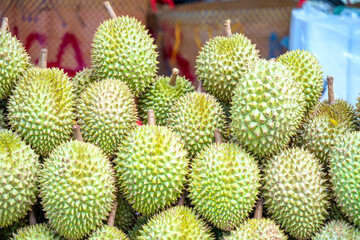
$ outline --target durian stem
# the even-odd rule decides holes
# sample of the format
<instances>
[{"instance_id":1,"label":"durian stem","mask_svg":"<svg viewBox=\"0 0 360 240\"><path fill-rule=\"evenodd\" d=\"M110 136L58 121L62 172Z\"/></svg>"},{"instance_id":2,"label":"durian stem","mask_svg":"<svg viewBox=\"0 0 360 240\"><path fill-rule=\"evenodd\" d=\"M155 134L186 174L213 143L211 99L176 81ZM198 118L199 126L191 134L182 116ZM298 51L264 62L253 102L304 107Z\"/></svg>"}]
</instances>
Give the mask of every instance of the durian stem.
<instances>
[{"instance_id":1,"label":"durian stem","mask_svg":"<svg viewBox=\"0 0 360 240\"><path fill-rule=\"evenodd\" d=\"M198 83L197 92L202 93L203 92L202 87L202 81L199 80Z\"/></svg>"},{"instance_id":2,"label":"durian stem","mask_svg":"<svg viewBox=\"0 0 360 240\"><path fill-rule=\"evenodd\" d=\"M8 19L7 17L3 17L2 19L1 30L4 31L8 31L9 30Z\"/></svg>"},{"instance_id":3,"label":"durian stem","mask_svg":"<svg viewBox=\"0 0 360 240\"><path fill-rule=\"evenodd\" d=\"M156 124L155 114L153 110L154 109L149 109L148 112L148 125L151 126L155 126Z\"/></svg>"},{"instance_id":4,"label":"durian stem","mask_svg":"<svg viewBox=\"0 0 360 240\"><path fill-rule=\"evenodd\" d=\"M185 203L185 190L181 195L179 200L178 201L177 205L179 206L183 206Z\"/></svg>"},{"instance_id":5,"label":"durian stem","mask_svg":"<svg viewBox=\"0 0 360 240\"><path fill-rule=\"evenodd\" d=\"M48 50L46 49L41 49L40 55L38 63L38 67L41 68L47 68L47 56Z\"/></svg>"},{"instance_id":6,"label":"durian stem","mask_svg":"<svg viewBox=\"0 0 360 240\"><path fill-rule=\"evenodd\" d=\"M111 8L111 4L107 1L104 2L104 7L105 7L110 17L113 19L117 18L117 16L112 7Z\"/></svg>"},{"instance_id":7,"label":"durian stem","mask_svg":"<svg viewBox=\"0 0 360 240\"><path fill-rule=\"evenodd\" d=\"M29 224L32 225L36 225L36 218L34 213L31 209L29 212Z\"/></svg>"},{"instance_id":8,"label":"durian stem","mask_svg":"<svg viewBox=\"0 0 360 240\"><path fill-rule=\"evenodd\" d=\"M116 213L117 208L118 204L118 203L119 202L115 201L109 217L107 225L110 226L114 226Z\"/></svg>"},{"instance_id":9,"label":"durian stem","mask_svg":"<svg viewBox=\"0 0 360 240\"><path fill-rule=\"evenodd\" d=\"M169 83L171 86L175 86L176 84L177 75L179 74L179 70L177 68L173 68L172 71L172 73L171 78Z\"/></svg>"},{"instance_id":10,"label":"durian stem","mask_svg":"<svg viewBox=\"0 0 360 240\"><path fill-rule=\"evenodd\" d=\"M73 132L74 138L78 141L82 142L83 140L83 139L80 126L76 124L76 125L73 126Z\"/></svg>"},{"instance_id":11,"label":"durian stem","mask_svg":"<svg viewBox=\"0 0 360 240\"><path fill-rule=\"evenodd\" d=\"M264 199L260 198L257 203L256 206L255 214L254 215L254 219L260 219L262 218L263 208L263 200Z\"/></svg>"},{"instance_id":12,"label":"durian stem","mask_svg":"<svg viewBox=\"0 0 360 240\"><path fill-rule=\"evenodd\" d=\"M219 144L223 143L223 140L221 135L219 129L215 129L214 132L215 138L215 142Z\"/></svg>"},{"instance_id":13,"label":"durian stem","mask_svg":"<svg viewBox=\"0 0 360 240\"><path fill-rule=\"evenodd\" d=\"M228 19L226 20L224 26L225 24L225 28L226 36L229 37L232 35L231 28L231 21L232 20Z\"/></svg>"},{"instance_id":14,"label":"durian stem","mask_svg":"<svg viewBox=\"0 0 360 240\"><path fill-rule=\"evenodd\" d=\"M335 102L334 92L333 83L333 77L331 76L327 76L328 91L329 105L333 105Z\"/></svg>"}]
</instances>

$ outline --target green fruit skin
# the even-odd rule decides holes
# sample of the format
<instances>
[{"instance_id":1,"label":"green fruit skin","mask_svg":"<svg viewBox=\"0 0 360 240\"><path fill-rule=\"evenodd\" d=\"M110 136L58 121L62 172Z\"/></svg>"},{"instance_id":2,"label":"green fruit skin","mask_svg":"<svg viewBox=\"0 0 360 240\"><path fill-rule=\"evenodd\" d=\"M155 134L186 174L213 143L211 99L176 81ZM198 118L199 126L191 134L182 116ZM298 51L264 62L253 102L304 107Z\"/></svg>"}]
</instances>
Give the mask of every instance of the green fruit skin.
<instances>
[{"instance_id":1,"label":"green fruit skin","mask_svg":"<svg viewBox=\"0 0 360 240\"><path fill-rule=\"evenodd\" d=\"M45 224L36 224L36 225L24 227L20 229L15 233L17 234L14 233L12 238L10 239L13 240L60 240L64 239L59 236L56 233Z\"/></svg>"},{"instance_id":2,"label":"green fruit skin","mask_svg":"<svg viewBox=\"0 0 360 240\"><path fill-rule=\"evenodd\" d=\"M180 138L176 133L172 132L170 128L161 126L152 126L144 125L135 129L122 143L118 151L118 158L115 159L117 173L120 185L126 199L137 212L147 215L152 214L176 202L184 188L185 181L185 177L188 173L188 167L189 161L187 157L187 153Z\"/></svg>"},{"instance_id":3,"label":"green fruit skin","mask_svg":"<svg viewBox=\"0 0 360 240\"><path fill-rule=\"evenodd\" d=\"M135 211L122 195L123 194L118 193L117 200L118 204L116 213L114 226L118 228L123 231L128 231L132 228L136 221L136 218Z\"/></svg>"},{"instance_id":4,"label":"green fruit skin","mask_svg":"<svg viewBox=\"0 0 360 240\"><path fill-rule=\"evenodd\" d=\"M10 32L2 30L0 30L0 84L0 99L4 99L9 96L17 81L31 65L30 64L30 58L27 53L25 49L22 45L17 39L17 38L12 36Z\"/></svg>"},{"instance_id":5,"label":"green fruit skin","mask_svg":"<svg viewBox=\"0 0 360 240\"><path fill-rule=\"evenodd\" d=\"M148 223L144 226L140 236L136 239L141 240L161 239L164 240L180 240L184 239L189 240L198 239L207 240L214 239L209 229L201 219L196 215L193 212L190 208L182 206L176 206L160 213L151 218Z\"/></svg>"},{"instance_id":6,"label":"green fruit skin","mask_svg":"<svg viewBox=\"0 0 360 240\"><path fill-rule=\"evenodd\" d=\"M118 146L124 138L133 129L137 126L137 112L134 98L126 84L122 81L111 79L107 79L99 82L92 83L80 96L77 107L78 117L78 122L82 130L84 141L89 142L100 147L108 157L114 156Z\"/></svg>"},{"instance_id":7,"label":"green fruit skin","mask_svg":"<svg viewBox=\"0 0 360 240\"><path fill-rule=\"evenodd\" d=\"M245 74L240 82L235 89L231 109L231 121L232 132L241 145L247 148L253 154L260 157L269 157L281 151L290 142L290 137L294 135L300 126L304 111L304 96L301 90L301 85L293 80L292 73L284 66L277 62L272 61L260 60L249 73Z\"/></svg>"},{"instance_id":8,"label":"green fruit skin","mask_svg":"<svg viewBox=\"0 0 360 240\"><path fill-rule=\"evenodd\" d=\"M360 98L359 96L357 103L356 102L357 112L357 130L360 131Z\"/></svg>"},{"instance_id":9,"label":"green fruit skin","mask_svg":"<svg viewBox=\"0 0 360 240\"><path fill-rule=\"evenodd\" d=\"M226 122L222 107L218 101L211 95L204 93L193 92L187 94L180 98L178 100L171 109L167 125L180 135L185 144L186 149L189 153L190 157L195 157L197 153L198 153L207 146L214 142L214 130L218 129L223 136L226 128Z\"/></svg>"},{"instance_id":10,"label":"green fruit skin","mask_svg":"<svg viewBox=\"0 0 360 240\"><path fill-rule=\"evenodd\" d=\"M74 85L74 92L77 100L79 98L81 93L93 82L96 80L93 78L92 77L92 69L86 68L84 68L84 69L76 73L76 74L72 79L72 81Z\"/></svg>"},{"instance_id":11,"label":"green fruit skin","mask_svg":"<svg viewBox=\"0 0 360 240\"><path fill-rule=\"evenodd\" d=\"M360 181L360 132L350 132L335 140L335 144L332 150L330 161L330 169L331 181L337 202L340 207L346 215L356 226L360 227L360 191L359 187Z\"/></svg>"},{"instance_id":12,"label":"green fruit skin","mask_svg":"<svg viewBox=\"0 0 360 240\"><path fill-rule=\"evenodd\" d=\"M129 240L129 239L124 232L120 230L115 227L113 227L106 225L104 225L90 235L88 239L89 240L106 240L110 239L123 240Z\"/></svg>"},{"instance_id":13,"label":"green fruit skin","mask_svg":"<svg viewBox=\"0 0 360 240\"><path fill-rule=\"evenodd\" d=\"M295 80L303 86L305 96L306 106L307 112L313 109L317 103L322 94L323 88L323 73L319 64L318 61L313 54L305 50L297 50L293 51L290 51L278 57L276 60L286 66L293 72Z\"/></svg>"},{"instance_id":14,"label":"green fruit skin","mask_svg":"<svg viewBox=\"0 0 360 240\"><path fill-rule=\"evenodd\" d=\"M229 37L219 36L215 37L206 43L201 50L196 60L196 73L199 77L199 80L203 81L203 85L207 92L213 95L218 99L227 103L231 101L234 89L238 82L240 82L242 77L249 69L249 65L252 65L255 61L259 59L259 51L255 49L255 45L251 44L250 40L242 34L236 33Z\"/></svg>"},{"instance_id":15,"label":"green fruit skin","mask_svg":"<svg viewBox=\"0 0 360 240\"><path fill-rule=\"evenodd\" d=\"M197 212L201 214L204 218L215 226L223 230L229 231L239 226L252 210L254 206L259 192L260 182L260 177L259 170L254 158L235 144L231 143L224 143L220 144L216 143L206 148L197 155L193 160L191 171L189 177L189 189L191 202Z\"/></svg>"},{"instance_id":16,"label":"green fruit skin","mask_svg":"<svg viewBox=\"0 0 360 240\"><path fill-rule=\"evenodd\" d=\"M46 69L42 69L35 67L27 70L16 86L8 102L9 120L12 129L17 132L20 137L35 150L38 154L46 157L54 149L59 145L71 139L74 116L74 101L73 86L67 75L61 70L56 68Z\"/></svg>"},{"instance_id":17,"label":"green fruit skin","mask_svg":"<svg viewBox=\"0 0 360 240\"><path fill-rule=\"evenodd\" d=\"M170 77L166 77L160 76L150 88L140 97L139 106L141 110L140 115L144 121L145 125L148 121L148 109L153 109L156 117L156 124L162 126L166 125L167 120L169 116L170 110L172 106L179 98L187 93L192 92L194 89L190 81L183 77L177 76L176 81L176 85L172 87L169 83L170 81Z\"/></svg>"},{"instance_id":18,"label":"green fruit skin","mask_svg":"<svg viewBox=\"0 0 360 240\"><path fill-rule=\"evenodd\" d=\"M132 229L128 231L128 236L130 240L135 240L141 235L141 231L143 228L148 222L150 218L149 216L139 216L135 224Z\"/></svg>"},{"instance_id":19,"label":"green fruit skin","mask_svg":"<svg viewBox=\"0 0 360 240\"><path fill-rule=\"evenodd\" d=\"M265 164L264 175L264 189L265 205L268 212L274 220L292 236L299 240L308 239L319 229L326 219L327 213L326 209L330 206L326 192L326 186L321 166L320 161L313 156L310 152L301 148L289 148L274 157Z\"/></svg>"},{"instance_id":20,"label":"green fruit skin","mask_svg":"<svg viewBox=\"0 0 360 240\"><path fill-rule=\"evenodd\" d=\"M287 240L287 237L276 223L272 220L263 218L264 219L248 219L243 222L236 230L231 232L230 236L226 237L225 236L225 240Z\"/></svg>"},{"instance_id":21,"label":"green fruit skin","mask_svg":"<svg viewBox=\"0 0 360 240\"><path fill-rule=\"evenodd\" d=\"M53 151L49 158L45 160L40 175L40 196L42 199L42 205L50 224L51 228L66 238L75 239L80 239L99 227L103 220L107 219L112 207L115 196L115 178L111 163L105 156L99 148L92 144L76 141L71 141L61 145Z\"/></svg>"},{"instance_id":22,"label":"green fruit skin","mask_svg":"<svg viewBox=\"0 0 360 240\"><path fill-rule=\"evenodd\" d=\"M0 129L3 128L5 128L6 125L5 120L5 114L3 110L4 109L0 109Z\"/></svg>"},{"instance_id":23,"label":"green fruit skin","mask_svg":"<svg viewBox=\"0 0 360 240\"><path fill-rule=\"evenodd\" d=\"M137 96L144 92L147 87L154 82L157 69L157 59L158 55L154 41L150 36L144 25L134 18L126 16L122 16L115 19L105 20L98 28L93 39L93 46L91 51L92 57L92 65L94 77L99 80L110 78L121 80L127 83L133 94Z\"/></svg>"},{"instance_id":24,"label":"green fruit skin","mask_svg":"<svg viewBox=\"0 0 360 240\"><path fill-rule=\"evenodd\" d=\"M360 232L353 226L352 226L346 222L341 220L334 220L328 223L311 239L316 240L359 240L360 238Z\"/></svg>"},{"instance_id":25,"label":"green fruit skin","mask_svg":"<svg viewBox=\"0 0 360 240\"><path fill-rule=\"evenodd\" d=\"M0 227L6 227L26 216L32 205L36 202L38 175L39 166L38 155L24 142L14 133L8 130L0 129L0 172L1 176L0 193Z\"/></svg>"}]
</instances>

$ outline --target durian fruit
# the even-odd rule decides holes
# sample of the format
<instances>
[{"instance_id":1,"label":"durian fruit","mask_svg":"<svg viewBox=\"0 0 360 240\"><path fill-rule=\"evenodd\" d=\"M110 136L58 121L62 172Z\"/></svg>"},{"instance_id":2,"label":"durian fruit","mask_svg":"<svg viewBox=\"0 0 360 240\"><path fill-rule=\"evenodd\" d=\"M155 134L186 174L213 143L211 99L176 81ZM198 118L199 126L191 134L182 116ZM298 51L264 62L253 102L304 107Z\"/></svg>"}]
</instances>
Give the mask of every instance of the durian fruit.
<instances>
[{"instance_id":1,"label":"durian fruit","mask_svg":"<svg viewBox=\"0 0 360 240\"><path fill-rule=\"evenodd\" d=\"M78 99L79 98L81 93L94 81L96 80L90 76L92 76L92 70L89 68L84 68L84 69L76 73L76 74L72 79L72 80L74 87L74 91L76 99Z\"/></svg>"},{"instance_id":2,"label":"durian fruit","mask_svg":"<svg viewBox=\"0 0 360 240\"><path fill-rule=\"evenodd\" d=\"M300 145L309 150L319 159L325 164L327 165L334 142L338 138L347 132L354 130L356 121L356 114L353 107L345 101L341 100L336 100L334 105L330 105L326 102L321 103L316 106L313 112L303 126L303 132L299 139L300 141Z\"/></svg>"},{"instance_id":3,"label":"durian fruit","mask_svg":"<svg viewBox=\"0 0 360 240\"><path fill-rule=\"evenodd\" d=\"M230 236L226 237L225 236L225 240L287 240L287 237L280 228L273 220L269 219L261 218L263 219L248 219L239 226L236 230L231 232Z\"/></svg>"},{"instance_id":4,"label":"durian fruit","mask_svg":"<svg viewBox=\"0 0 360 240\"><path fill-rule=\"evenodd\" d=\"M259 170L255 159L234 143L215 143L206 148L202 151L193 159L191 171L189 175L189 185L188 189L190 193L189 197L196 211L202 215L206 220L222 230L230 231L239 226L252 210L254 206L259 192L260 182Z\"/></svg>"},{"instance_id":5,"label":"durian fruit","mask_svg":"<svg viewBox=\"0 0 360 240\"><path fill-rule=\"evenodd\" d=\"M313 109L317 103L322 94L323 88L323 77L321 67L318 61L315 56L311 53L305 50L296 50L292 51L289 51L282 55L277 58L277 61L288 67L294 74L294 79L302 85L304 90L307 112Z\"/></svg>"},{"instance_id":6,"label":"durian fruit","mask_svg":"<svg viewBox=\"0 0 360 240\"><path fill-rule=\"evenodd\" d=\"M97 29L93 39L93 46L91 51L92 57L92 67L94 72L94 76L99 80L110 78L121 80L126 82L134 95L139 96L150 84L154 82L157 69L157 60L158 54L156 51L156 45L143 24L135 18L126 16L117 17L113 16L116 18L104 21Z\"/></svg>"},{"instance_id":7,"label":"durian fruit","mask_svg":"<svg viewBox=\"0 0 360 240\"><path fill-rule=\"evenodd\" d=\"M113 227L106 225L104 225L90 235L88 239L89 240L129 240L129 239L126 234L122 231L116 228L117 227Z\"/></svg>"},{"instance_id":8,"label":"durian fruit","mask_svg":"<svg viewBox=\"0 0 360 240\"><path fill-rule=\"evenodd\" d=\"M145 215L138 217L138 218L135 224L132 229L128 231L128 236L130 240L135 240L141 235L141 231L143 228L148 222L150 218L150 217Z\"/></svg>"},{"instance_id":9,"label":"durian fruit","mask_svg":"<svg viewBox=\"0 0 360 240\"><path fill-rule=\"evenodd\" d=\"M360 96L358 99L358 102L356 103L357 111L357 129L359 132L360 128Z\"/></svg>"},{"instance_id":10,"label":"durian fruit","mask_svg":"<svg viewBox=\"0 0 360 240\"><path fill-rule=\"evenodd\" d=\"M240 82L243 75L248 72L249 66L259 58L259 52L247 37L240 33L231 34L227 36L217 36L207 42L202 48L196 60L196 74L203 83L204 89L221 101L230 102L232 98L234 88L238 82Z\"/></svg>"},{"instance_id":11,"label":"durian fruit","mask_svg":"<svg viewBox=\"0 0 360 240\"><path fill-rule=\"evenodd\" d=\"M131 229L135 223L136 221L136 217L134 209L130 206L130 204L126 201L122 195L123 194L118 193L117 199L118 205L117 207L114 226L120 229L120 230L127 231Z\"/></svg>"},{"instance_id":12,"label":"durian fruit","mask_svg":"<svg viewBox=\"0 0 360 240\"><path fill-rule=\"evenodd\" d=\"M270 156L279 152L289 143L290 137L294 135L300 126L304 113L304 96L301 85L293 80L293 75L287 68L280 63L273 61L259 60L251 71L244 75L242 79L235 89L231 109L231 121L232 132L240 144L244 146L255 155L261 157Z\"/></svg>"},{"instance_id":13,"label":"durian fruit","mask_svg":"<svg viewBox=\"0 0 360 240\"><path fill-rule=\"evenodd\" d=\"M55 233L47 224L38 224L34 225L21 228L15 233L14 233L12 238L10 239L13 240L61 240L62 238Z\"/></svg>"},{"instance_id":14,"label":"durian fruit","mask_svg":"<svg viewBox=\"0 0 360 240\"><path fill-rule=\"evenodd\" d=\"M74 101L73 86L67 75L61 70L56 68L46 69L42 69L34 67L27 70L17 84L8 102L8 117L11 128L17 132L21 138L33 148L39 155L46 156L56 147L67 141L71 138L74 115Z\"/></svg>"},{"instance_id":15,"label":"durian fruit","mask_svg":"<svg viewBox=\"0 0 360 240\"><path fill-rule=\"evenodd\" d=\"M166 207L176 202L184 188L185 178L188 172L188 167L189 161L187 157L187 152L184 148L184 145L180 137L169 128L164 126L155 126L153 119L149 125L140 126L133 130L129 136L123 141L119 147L118 156L115 160L118 179L125 198L137 212L147 215L153 214Z\"/></svg>"},{"instance_id":16,"label":"durian fruit","mask_svg":"<svg viewBox=\"0 0 360 240\"><path fill-rule=\"evenodd\" d=\"M360 182L360 132L349 132L335 140L330 159L330 171L331 179L337 202L340 207L349 219L359 227L360 227L360 190L359 186Z\"/></svg>"},{"instance_id":17,"label":"durian fruit","mask_svg":"<svg viewBox=\"0 0 360 240\"><path fill-rule=\"evenodd\" d=\"M179 98L187 93L192 92L194 89L190 81L183 77L177 76L178 70L174 67L171 77L165 77L161 76L157 78L156 82L147 90L145 94L140 97L139 106L141 110L140 112L145 124L147 121L147 113L148 109L153 109L155 113L158 126L159 125L165 125L169 115L170 109L174 103Z\"/></svg>"},{"instance_id":18,"label":"durian fruit","mask_svg":"<svg viewBox=\"0 0 360 240\"><path fill-rule=\"evenodd\" d=\"M0 173L1 177L0 192L0 227L6 227L26 216L32 205L36 203L37 185L37 180L39 167L38 156L31 148L14 133L8 130L2 129L0 131Z\"/></svg>"},{"instance_id":19,"label":"durian fruit","mask_svg":"<svg viewBox=\"0 0 360 240\"><path fill-rule=\"evenodd\" d=\"M82 130L84 141L92 143L100 147L108 157L113 156L119 144L130 131L137 126L137 111L134 98L126 84L121 81L113 79L107 79L101 81L92 83L80 96L78 100L77 113L78 111L78 123Z\"/></svg>"},{"instance_id":20,"label":"durian fruit","mask_svg":"<svg viewBox=\"0 0 360 240\"><path fill-rule=\"evenodd\" d=\"M18 41L16 37L11 35L8 24L8 19L3 17L2 24L0 30L0 67L0 99L7 98L10 94L14 86L17 81L30 66L30 58L22 44Z\"/></svg>"},{"instance_id":21,"label":"durian fruit","mask_svg":"<svg viewBox=\"0 0 360 240\"><path fill-rule=\"evenodd\" d=\"M344 221L334 220L328 223L311 239L316 240L359 240L360 238L360 232L353 226Z\"/></svg>"},{"instance_id":22,"label":"durian fruit","mask_svg":"<svg viewBox=\"0 0 360 240\"><path fill-rule=\"evenodd\" d=\"M6 227L1 227L0 225L0 236L2 237L1 239L7 240L11 238L16 231L21 228L28 226L29 224L28 216L25 217L17 221Z\"/></svg>"},{"instance_id":23,"label":"durian fruit","mask_svg":"<svg viewBox=\"0 0 360 240\"><path fill-rule=\"evenodd\" d=\"M268 212L274 220L292 236L298 239L309 239L323 224L327 214L327 210L329 203L326 193L326 187L325 182L321 167L320 161L313 156L309 151L299 148L290 148L285 150L271 159L265 164L264 173L264 189L265 205Z\"/></svg>"},{"instance_id":24,"label":"durian fruit","mask_svg":"<svg viewBox=\"0 0 360 240\"><path fill-rule=\"evenodd\" d=\"M71 141L61 145L52 152L49 158L45 160L40 176L40 196L42 199L42 205L48 219L51 227L62 236L75 240L82 238L100 226L110 213L115 197L115 183L114 172L111 164L99 148L92 144L76 141Z\"/></svg>"},{"instance_id":25,"label":"durian fruit","mask_svg":"<svg viewBox=\"0 0 360 240\"><path fill-rule=\"evenodd\" d=\"M5 120L5 114L3 110L4 109L0 109L0 129L3 128L5 128L6 125Z\"/></svg>"},{"instance_id":26,"label":"durian fruit","mask_svg":"<svg viewBox=\"0 0 360 240\"><path fill-rule=\"evenodd\" d=\"M190 208L182 206L177 206L172 208L171 208L164 211L151 218L148 223L144 226L140 236L139 235L138 240L162 239L163 240L193 240L197 239L206 240L214 239L209 228L205 224Z\"/></svg>"},{"instance_id":27,"label":"durian fruit","mask_svg":"<svg viewBox=\"0 0 360 240\"><path fill-rule=\"evenodd\" d=\"M179 98L175 103L171 109L168 120L168 126L170 127L180 135L185 144L185 146L191 157L193 157L199 152L207 146L208 146L213 142L214 130L219 129L222 135L225 133L226 125L225 116L222 108L219 102L213 96L206 93L196 92L191 92Z\"/></svg>"}]
</instances>

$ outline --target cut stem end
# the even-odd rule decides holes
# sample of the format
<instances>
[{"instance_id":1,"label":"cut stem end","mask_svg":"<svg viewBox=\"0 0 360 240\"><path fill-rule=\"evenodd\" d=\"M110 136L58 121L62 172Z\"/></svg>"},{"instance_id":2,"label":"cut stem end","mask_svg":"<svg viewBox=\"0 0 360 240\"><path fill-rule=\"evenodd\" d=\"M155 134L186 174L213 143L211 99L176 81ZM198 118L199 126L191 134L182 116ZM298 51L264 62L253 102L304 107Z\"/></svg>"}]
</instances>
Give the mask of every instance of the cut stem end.
<instances>
[{"instance_id":1,"label":"cut stem end","mask_svg":"<svg viewBox=\"0 0 360 240\"><path fill-rule=\"evenodd\" d=\"M74 138L78 141L82 142L83 140L83 139L80 126L76 124L76 125L73 126L73 132Z\"/></svg>"},{"instance_id":2,"label":"cut stem end","mask_svg":"<svg viewBox=\"0 0 360 240\"><path fill-rule=\"evenodd\" d=\"M109 217L107 225L110 226L114 226L116 213L117 208L118 204L118 203L119 202L115 201Z\"/></svg>"},{"instance_id":3,"label":"cut stem end","mask_svg":"<svg viewBox=\"0 0 360 240\"><path fill-rule=\"evenodd\" d=\"M105 7L110 17L113 19L117 18L117 16L112 7L111 8L111 4L107 1L104 2L104 7Z\"/></svg>"},{"instance_id":4,"label":"cut stem end","mask_svg":"<svg viewBox=\"0 0 360 240\"><path fill-rule=\"evenodd\" d=\"M2 19L1 30L4 31L8 31L9 30L8 19L7 17L3 17Z\"/></svg>"},{"instance_id":5,"label":"cut stem end","mask_svg":"<svg viewBox=\"0 0 360 240\"><path fill-rule=\"evenodd\" d=\"M148 125L151 126L155 126L156 124L155 114L153 109L149 109L148 112Z\"/></svg>"},{"instance_id":6,"label":"cut stem end","mask_svg":"<svg viewBox=\"0 0 360 240\"><path fill-rule=\"evenodd\" d=\"M47 68L47 58L48 50L46 49L41 49L40 55L38 63L38 67L41 68Z\"/></svg>"},{"instance_id":7,"label":"cut stem end","mask_svg":"<svg viewBox=\"0 0 360 240\"><path fill-rule=\"evenodd\" d=\"M225 28L226 36L229 37L232 35L231 28L231 21L232 20L228 19L226 20L224 26L225 24Z\"/></svg>"},{"instance_id":8,"label":"cut stem end","mask_svg":"<svg viewBox=\"0 0 360 240\"><path fill-rule=\"evenodd\" d=\"M221 135L219 129L215 129L214 132L215 138L215 142L219 144L223 143L223 140Z\"/></svg>"},{"instance_id":9,"label":"cut stem end","mask_svg":"<svg viewBox=\"0 0 360 240\"><path fill-rule=\"evenodd\" d=\"M335 102L334 92L333 81L333 77L331 76L327 76L328 91L329 105L333 105Z\"/></svg>"},{"instance_id":10,"label":"cut stem end","mask_svg":"<svg viewBox=\"0 0 360 240\"><path fill-rule=\"evenodd\" d=\"M177 75L179 74L179 70L177 68L173 68L171 78L169 83L171 86L175 86L176 84Z\"/></svg>"}]
</instances>

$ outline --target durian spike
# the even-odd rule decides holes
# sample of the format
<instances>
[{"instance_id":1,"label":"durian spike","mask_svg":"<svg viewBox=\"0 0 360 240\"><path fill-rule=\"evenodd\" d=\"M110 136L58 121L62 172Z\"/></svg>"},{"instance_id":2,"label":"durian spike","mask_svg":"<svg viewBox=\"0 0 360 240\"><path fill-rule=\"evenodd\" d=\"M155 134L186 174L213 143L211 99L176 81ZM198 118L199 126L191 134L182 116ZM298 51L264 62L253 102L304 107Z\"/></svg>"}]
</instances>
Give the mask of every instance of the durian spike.
<instances>
[{"instance_id":1,"label":"durian spike","mask_svg":"<svg viewBox=\"0 0 360 240\"><path fill-rule=\"evenodd\" d=\"M254 217L254 219L260 219L262 218L263 208L263 200L264 199L260 198L257 203L256 206Z\"/></svg>"},{"instance_id":2,"label":"durian spike","mask_svg":"<svg viewBox=\"0 0 360 240\"><path fill-rule=\"evenodd\" d=\"M41 68L47 68L47 56L48 50L46 49L41 49L40 55L38 63L38 67Z\"/></svg>"},{"instance_id":3,"label":"durian spike","mask_svg":"<svg viewBox=\"0 0 360 240\"><path fill-rule=\"evenodd\" d=\"M223 143L223 140L221 135L219 129L215 129L214 132L215 138L215 142L220 144Z\"/></svg>"},{"instance_id":4,"label":"durian spike","mask_svg":"<svg viewBox=\"0 0 360 240\"><path fill-rule=\"evenodd\" d=\"M29 213L29 224L32 225L36 225L37 221L36 223L36 218L34 213L33 210L30 210Z\"/></svg>"},{"instance_id":5,"label":"durian spike","mask_svg":"<svg viewBox=\"0 0 360 240\"><path fill-rule=\"evenodd\" d=\"M77 123L76 125L73 126L73 132L74 138L78 141L82 142L83 140L83 139L80 127Z\"/></svg>"},{"instance_id":6,"label":"durian spike","mask_svg":"<svg viewBox=\"0 0 360 240\"><path fill-rule=\"evenodd\" d=\"M1 30L4 31L8 31L9 30L8 19L7 17L3 17L2 19Z\"/></svg>"},{"instance_id":7,"label":"durian spike","mask_svg":"<svg viewBox=\"0 0 360 240\"><path fill-rule=\"evenodd\" d=\"M169 83L171 86L175 86L176 84L177 75L179 74L179 70L177 68L173 68L172 71L172 73L171 78Z\"/></svg>"},{"instance_id":8,"label":"durian spike","mask_svg":"<svg viewBox=\"0 0 360 240\"><path fill-rule=\"evenodd\" d=\"M117 18L117 16L112 7L111 8L111 4L107 1L104 2L104 7L105 7L110 17L113 19Z\"/></svg>"},{"instance_id":9,"label":"durian spike","mask_svg":"<svg viewBox=\"0 0 360 240\"><path fill-rule=\"evenodd\" d=\"M228 19L226 20L224 26L225 24L225 28L226 36L229 37L232 35L231 28L231 21L232 20Z\"/></svg>"},{"instance_id":10,"label":"durian spike","mask_svg":"<svg viewBox=\"0 0 360 240\"><path fill-rule=\"evenodd\" d=\"M110 226L114 226L115 219L117 207L118 206L118 202L116 201L115 201L109 217L107 225Z\"/></svg>"},{"instance_id":11,"label":"durian spike","mask_svg":"<svg viewBox=\"0 0 360 240\"><path fill-rule=\"evenodd\" d=\"M155 114L153 109L149 109L148 112L148 125L151 126L155 126L156 124Z\"/></svg>"},{"instance_id":12,"label":"durian spike","mask_svg":"<svg viewBox=\"0 0 360 240\"><path fill-rule=\"evenodd\" d=\"M185 190L184 190L181 195L179 200L178 201L177 205L180 206L184 206L185 202Z\"/></svg>"},{"instance_id":13,"label":"durian spike","mask_svg":"<svg viewBox=\"0 0 360 240\"><path fill-rule=\"evenodd\" d=\"M202 85L202 81L199 80L198 83L197 92L202 93L203 92Z\"/></svg>"},{"instance_id":14,"label":"durian spike","mask_svg":"<svg viewBox=\"0 0 360 240\"><path fill-rule=\"evenodd\" d=\"M328 91L329 105L333 105L335 102L334 92L333 83L333 77L331 76L327 76Z\"/></svg>"}]
</instances>

